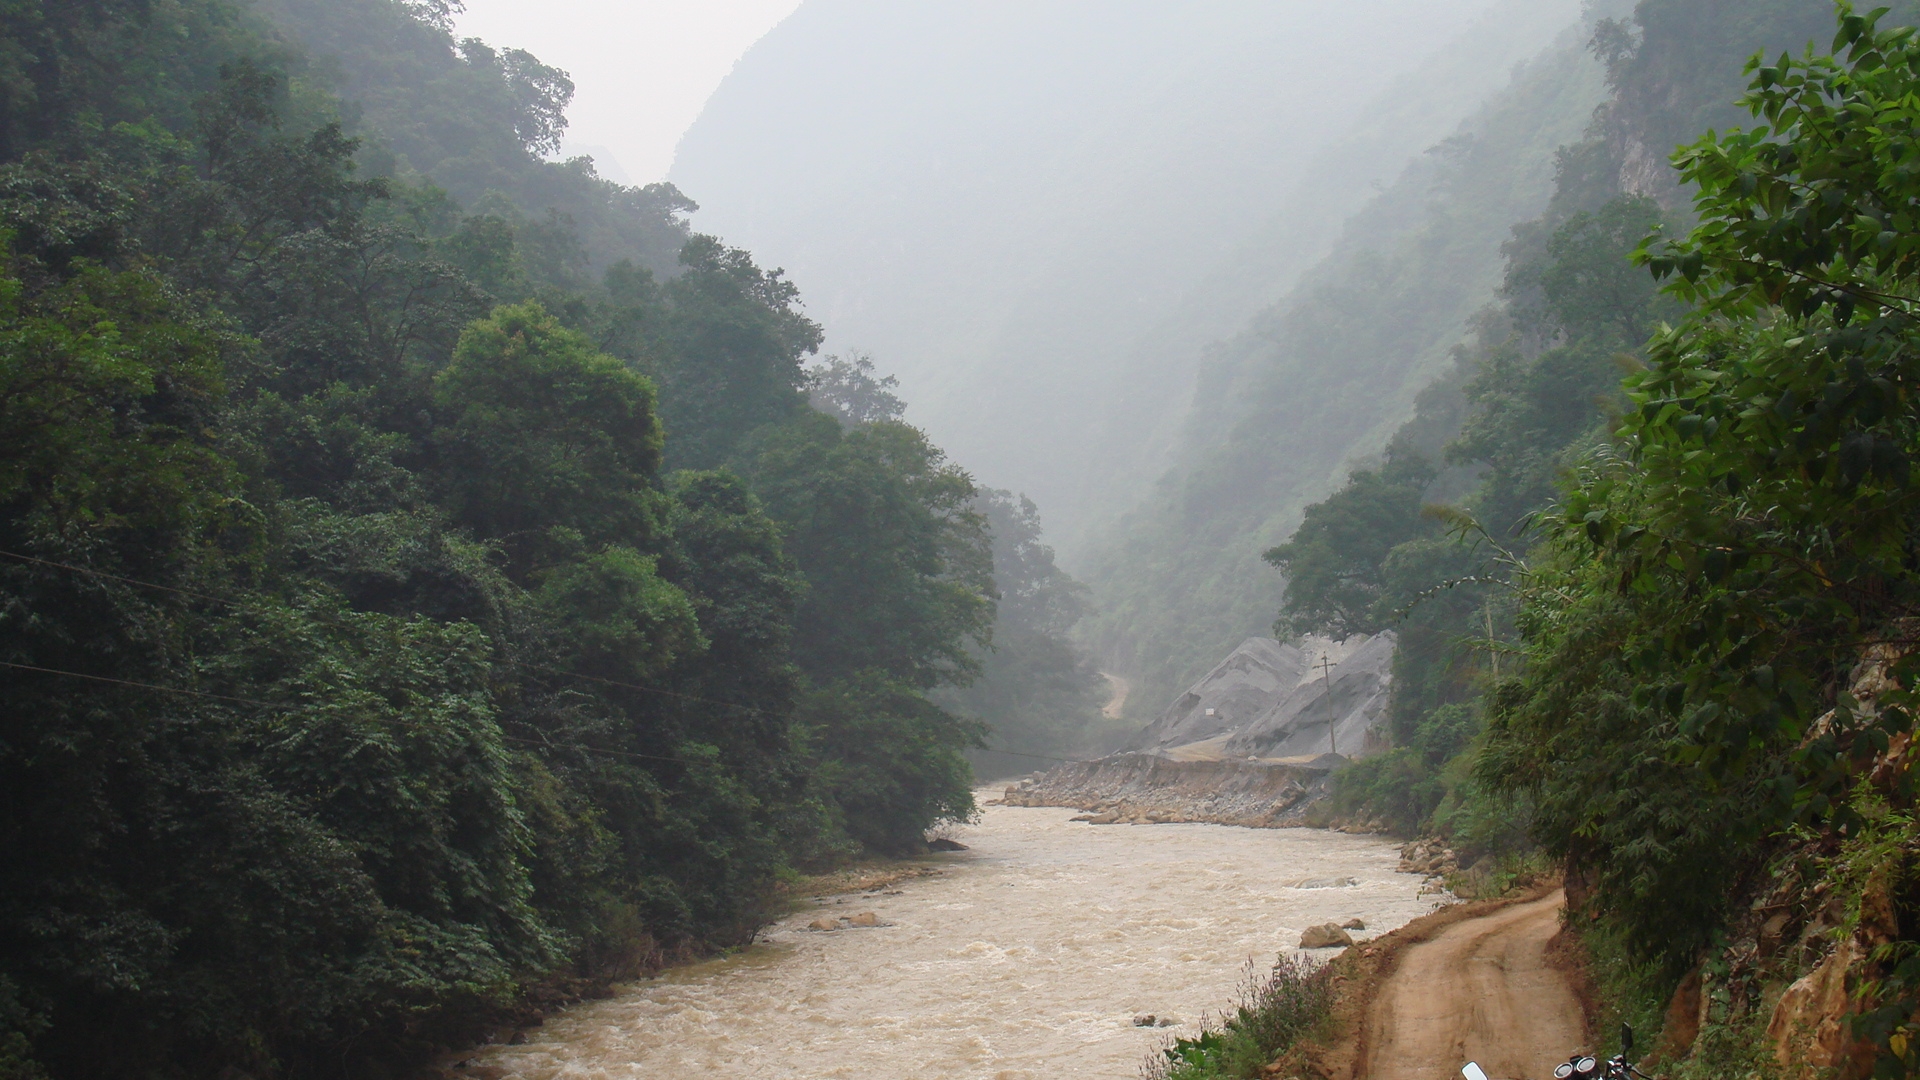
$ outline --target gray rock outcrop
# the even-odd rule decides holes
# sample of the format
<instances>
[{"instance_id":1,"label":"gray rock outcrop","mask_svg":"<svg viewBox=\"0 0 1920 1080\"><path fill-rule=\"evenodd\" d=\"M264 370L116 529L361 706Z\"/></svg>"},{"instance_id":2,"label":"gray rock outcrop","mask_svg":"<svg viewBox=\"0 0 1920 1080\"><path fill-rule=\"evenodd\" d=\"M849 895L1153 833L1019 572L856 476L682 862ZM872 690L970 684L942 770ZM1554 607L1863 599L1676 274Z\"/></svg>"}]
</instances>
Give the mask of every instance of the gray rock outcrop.
<instances>
[{"instance_id":1,"label":"gray rock outcrop","mask_svg":"<svg viewBox=\"0 0 1920 1080\"><path fill-rule=\"evenodd\" d=\"M1278 705L1298 686L1310 660L1307 653L1297 646L1261 636L1247 639L1128 743L1125 750L1149 750L1195 743L1240 730Z\"/></svg>"},{"instance_id":2,"label":"gray rock outcrop","mask_svg":"<svg viewBox=\"0 0 1920 1080\"><path fill-rule=\"evenodd\" d=\"M1352 946L1354 942L1350 934L1337 924L1330 922L1318 926L1310 927L1303 933L1298 947L1304 949L1313 949Z\"/></svg>"},{"instance_id":3,"label":"gray rock outcrop","mask_svg":"<svg viewBox=\"0 0 1920 1080\"><path fill-rule=\"evenodd\" d=\"M1385 718L1390 689L1395 636L1383 633L1339 642L1284 643L1256 636L1242 643L1119 752L1094 761L1064 763L1006 789L1005 804L1073 807L1088 811L1081 819L1094 824L1201 822L1267 827L1304 824L1309 807L1327 794L1329 774L1345 762L1385 748L1389 742L1378 726ZM1313 670L1321 657L1329 658L1324 672Z\"/></svg>"},{"instance_id":4,"label":"gray rock outcrop","mask_svg":"<svg viewBox=\"0 0 1920 1080\"><path fill-rule=\"evenodd\" d=\"M1291 758L1336 753L1353 759L1383 747L1384 741L1373 729L1385 716L1390 694L1395 636L1387 631L1366 640L1322 676L1311 674L1297 683L1286 696L1236 731L1223 746L1225 755L1240 757Z\"/></svg>"},{"instance_id":5,"label":"gray rock outcrop","mask_svg":"<svg viewBox=\"0 0 1920 1080\"><path fill-rule=\"evenodd\" d=\"M1086 762L1067 763L1007 788L1002 800L1005 805L1071 807L1087 811L1082 819L1097 825L1199 822L1268 828L1300 824L1303 810L1326 793L1326 779L1336 762L1326 761L1291 764L1236 760L1181 761L1146 753L1129 753Z\"/></svg>"}]
</instances>

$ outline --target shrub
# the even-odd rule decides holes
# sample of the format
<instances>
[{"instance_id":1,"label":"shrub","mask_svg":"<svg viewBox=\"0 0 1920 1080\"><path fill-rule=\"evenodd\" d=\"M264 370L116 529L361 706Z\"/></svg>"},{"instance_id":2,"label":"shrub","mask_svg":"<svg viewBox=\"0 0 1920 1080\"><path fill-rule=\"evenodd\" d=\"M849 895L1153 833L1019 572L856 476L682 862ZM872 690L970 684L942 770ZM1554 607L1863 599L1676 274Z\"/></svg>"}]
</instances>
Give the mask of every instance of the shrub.
<instances>
[{"instance_id":1,"label":"shrub","mask_svg":"<svg viewBox=\"0 0 1920 1080\"><path fill-rule=\"evenodd\" d=\"M1141 1080L1253 1080L1263 1066L1320 1025L1331 1012L1331 983L1324 968L1305 955L1282 955L1268 975L1261 976L1250 959L1238 993L1236 1008L1217 1028L1208 1023L1192 1038L1177 1038L1148 1057L1141 1067Z\"/></svg>"}]
</instances>

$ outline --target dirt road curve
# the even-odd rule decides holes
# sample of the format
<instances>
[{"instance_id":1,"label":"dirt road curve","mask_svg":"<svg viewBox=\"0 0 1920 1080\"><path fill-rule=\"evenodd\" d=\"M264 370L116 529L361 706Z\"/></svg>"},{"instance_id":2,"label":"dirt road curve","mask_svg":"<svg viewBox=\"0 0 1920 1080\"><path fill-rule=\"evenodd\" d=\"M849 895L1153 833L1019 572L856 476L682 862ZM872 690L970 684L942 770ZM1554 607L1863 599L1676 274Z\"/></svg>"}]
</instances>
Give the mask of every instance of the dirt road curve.
<instances>
[{"instance_id":1,"label":"dirt road curve","mask_svg":"<svg viewBox=\"0 0 1920 1080\"><path fill-rule=\"evenodd\" d=\"M1559 893L1451 925L1429 941L1408 948L1378 994L1367 1017L1364 1060L1357 1074L1365 1080L1458 1080L1460 1065L1476 1059L1493 1080L1550 1080L1551 1068L1586 1040L1582 1012L1573 991L1547 958L1548 941L1557 933L1564 894Z\"/></svg>"}]
</instances>

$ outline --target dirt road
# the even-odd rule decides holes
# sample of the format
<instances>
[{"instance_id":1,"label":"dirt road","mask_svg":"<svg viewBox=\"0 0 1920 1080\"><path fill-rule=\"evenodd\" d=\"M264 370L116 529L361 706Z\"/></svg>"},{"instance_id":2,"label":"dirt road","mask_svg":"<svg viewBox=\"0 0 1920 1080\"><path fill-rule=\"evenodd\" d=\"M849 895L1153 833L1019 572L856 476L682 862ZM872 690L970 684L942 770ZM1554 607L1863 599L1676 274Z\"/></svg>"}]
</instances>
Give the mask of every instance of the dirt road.
<instances>
[{"instance_id":1,"label":"dirt road","mask_svg":"<svg viewBox=\"0 0 1920 1080\"><path fill-rule=\"evenodd\" d=\"M1553 1066L1586 1041L1586 1031L1579 1002L1563 976L1548 960L1548 943L1559 930L1564 894L1557 891L1545 897L1449 925L1430 940L1406 948L1395 969L1380 988L1366 1017L1363 1056L1354 1073L1365 1080L1458 1080L1461 1064L1476 1059L1493 1080L1549 1080Z\"/></svg>"}]
</instances>

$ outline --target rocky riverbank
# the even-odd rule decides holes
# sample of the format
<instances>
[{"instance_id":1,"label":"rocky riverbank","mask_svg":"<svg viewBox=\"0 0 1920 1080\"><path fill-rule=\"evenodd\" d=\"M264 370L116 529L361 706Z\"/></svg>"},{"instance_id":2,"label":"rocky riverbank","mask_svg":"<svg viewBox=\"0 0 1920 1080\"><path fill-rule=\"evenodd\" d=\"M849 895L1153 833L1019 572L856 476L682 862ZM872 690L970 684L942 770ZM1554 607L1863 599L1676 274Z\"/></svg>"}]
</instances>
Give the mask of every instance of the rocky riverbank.
<instances>
[{"instance_id":1,"label":"rocky riverbank","mask_svg":"<svg viewBox=\"0 0 1920 1080\"><path fill-rule=\"evenodd\" d=\"M1002 800L1005 805L1037 807L1070 807L1088 812L1084 819L1094 824L1201 822L1259 828L1295 827L1310 824L1309 809L1327 794L1329 774L1340 759L1327 755L1320 759L1282 762L1244 759L1181 761L1150 754L1121 754L1093 761L1065 763L1007 788Z\"/></svg>"}]
</instances>

